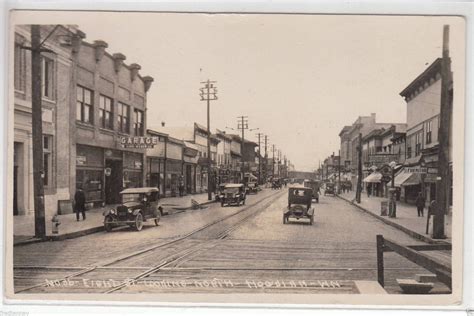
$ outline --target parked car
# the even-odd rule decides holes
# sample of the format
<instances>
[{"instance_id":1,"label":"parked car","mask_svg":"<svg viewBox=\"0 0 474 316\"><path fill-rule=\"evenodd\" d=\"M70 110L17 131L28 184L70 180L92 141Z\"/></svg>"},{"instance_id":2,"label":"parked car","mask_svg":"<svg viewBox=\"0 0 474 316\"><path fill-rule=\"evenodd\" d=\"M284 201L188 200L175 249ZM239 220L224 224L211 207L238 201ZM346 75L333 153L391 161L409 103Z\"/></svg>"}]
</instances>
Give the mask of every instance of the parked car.
<instances>
[{"instance_id":1,"label":"parked car","mask_svg":"<svg viewBox=\"0 0 474 316\"><path fill-rule=\"evenodd\" d=\"M245 205L246 195L245 188L243 184L226 184L224 188L223 192L220 198L222 208L225 204L230 205L241 205L239 204Z\"/></svg>"},{"instance_id":2,"label":"parked car","mask_svg":"<svg viewBox=\"0 0 474 316\"><path fill-rule=\"evenodd\" d=\"M246 185L246 194L258 193L258 192L260 189L257 182L248 182Z\"/></svg>"},{"instance_id":3,"label":"parked car","mask_svg":"<svg viewBox=\"0 0 474 316\"><path fill-rule=\"evenodd\" d=\"M314 208L311 207L312 197L312 189L300 186L295 187L290 187L288 190L288 208L284 210L283 217L283 224L287 224L290 218L295 218L298 220L301 218L309 219L310 226L314 221Z\"/></svg>"},{"instance_id":4,"label":"parked car","mask_svg":"<svg viewBox=\"0 0 474 316\"><path fill-rule=\"evenodd\" d=\"M226 184L224 183L220 183L217 189L216 195L215 193L215 198L217 202L220 202L221 198L222 195Z\"/></svg>"},{"instance_id":5,"label":"parked car","mask_svg":"<svg viewBox=\"0 0 474 316\"><path fill-rule=\"evenodd\" d=\"M336 184L328 182L330 183L326 183L325 186L324 195L326 195L330 194L334 196L335 196L335 185Z\"/></svg>"},{"instance_id":6,"label":"parked car","mask_svg":"<svg viewBox=\"0 0 474 316\"><path fill-rule=\"evenodd\" d=\"M316 180L305 180L304 185L304 186L312 189L312 199L315 199L318 204L319 202L320 186L320 182Z\"/></svg>"},{"instance_id":7,"label":"parked car","mask_svg":"<svg viewBox=\"0 0 474 316\"><path fill-rule=\"evenodd\" d=\"M115 208L107 210L103 213L104 217L104 226L106 231L109 232L115 227L127 225L134 228L136 231L140 231L143 227L143 223L152 220L157 227L162 215L163 209L159 204L159 189L154 187L144 187L142 188L129 188L120 192L122 203Z\"/></svg>"}]
</instances>

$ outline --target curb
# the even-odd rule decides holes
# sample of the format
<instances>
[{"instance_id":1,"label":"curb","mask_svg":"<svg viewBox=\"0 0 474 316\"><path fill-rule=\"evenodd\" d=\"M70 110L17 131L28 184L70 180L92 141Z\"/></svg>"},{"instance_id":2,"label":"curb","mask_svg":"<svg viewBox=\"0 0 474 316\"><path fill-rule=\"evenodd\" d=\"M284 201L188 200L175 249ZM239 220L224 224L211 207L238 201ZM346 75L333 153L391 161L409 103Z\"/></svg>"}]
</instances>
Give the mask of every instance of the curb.
<instances>
[{"instance_id":1,"label":"curb","mask_svg":"<svg viewBox=\"0 0 474 316\"><path fill-rule=\"evenodd\" d=\"M31 239L22 240L17 242L14 242L14 246L20 246L27 245L35 243L50 241L62 241L68 239L72 239L103 231L105 230L103 224L102 226L102 222L100 226L93 227L79 231L64 234L60 235L47 235L44 239L31 237ZM172 208L180 211L174 212L167 214L170 215L180 213L193 208L190 205L189 207L177 208ZM208 205L217 201L213 200L211 201L207 201L199 205Z\"/></svg>"},{"instance_id":2,"label":"curb","mask_svg":"<svg viewBox=\"0 0 474 316\"><path fill-rule=\"evenodd\" d=\"M423 235L405 227L399 224L389 220L381 216L376 214L346 198L336 195L339 198L356 207L364 212L389 225L405 233L413 238L417 239L430 244L449 244L449 242L441 240L436 240L429 237Z\"/></svg>"}]
</instances>

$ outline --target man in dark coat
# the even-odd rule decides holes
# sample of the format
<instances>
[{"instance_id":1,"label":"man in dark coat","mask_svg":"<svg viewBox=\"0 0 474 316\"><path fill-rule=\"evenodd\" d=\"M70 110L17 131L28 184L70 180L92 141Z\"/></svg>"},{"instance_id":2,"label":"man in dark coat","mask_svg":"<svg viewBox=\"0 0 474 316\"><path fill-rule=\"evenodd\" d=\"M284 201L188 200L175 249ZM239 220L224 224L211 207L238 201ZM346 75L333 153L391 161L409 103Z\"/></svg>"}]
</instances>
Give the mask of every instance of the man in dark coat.
<instances>
[{"instance_id":1,"label":"man in dark coat","mask_svg":"<svg viewBox=\"0 0 474 316\"><path fill-rule=\"evenodd\" d=\"M418 196L415 202L417 208L418 216L422 216L423 218L424 214L423 214L424 212L425 202L426 202L424 197L423 197L421 192L419 192Z\"/></svg>"},{"instance_id":2,"label":"man in dark coat","mask_svg":"<svg viewBox=\"0 0 474 316\"><path fill-rule=\"evenodd\" d=\"M79 213L82 213L82 217L84 221L86 219L85 212L85 203L86 201L85 194L81 187L78 187L78 188L74 196L76 217L77 221L79 221Z\"/></svg>"}]
</instances>

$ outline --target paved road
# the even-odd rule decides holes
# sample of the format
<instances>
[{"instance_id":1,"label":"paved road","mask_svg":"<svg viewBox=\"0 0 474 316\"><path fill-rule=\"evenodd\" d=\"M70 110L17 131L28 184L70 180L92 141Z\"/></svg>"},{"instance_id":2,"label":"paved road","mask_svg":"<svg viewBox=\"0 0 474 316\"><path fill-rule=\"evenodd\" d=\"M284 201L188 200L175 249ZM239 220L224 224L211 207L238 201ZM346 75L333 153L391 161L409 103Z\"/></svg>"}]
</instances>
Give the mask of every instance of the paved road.
<instances>
[{"instance_id":1,"label":"paved road","mask_svg":"<svg viewBox=\"0 0 474 316\"><path fill-rule=\"evenodd\" d=\"M150 224L140 232L131 231L127 228L108 233L99 233L67 241L34 244L16 247L14 251L15 275L15 290L25 293L51 292L56 293L102 293L106 292L123 293L225 292L240 293L256 292L325 293L355 293L354 280L376 280L375 236L379 234L405 244L415 244L419 243L401 232L376 220L336 197L321 197L319 204L313 204L316 209L315 223L311 227L305 220L295 221L286 225L282 225L282 212L287 202L286 191L265 190L257 195L250 195L245 206L221 208L217 203L203 210L190 211L163 218L158 228ZM426 271L392 252L385 255L386 279L386 290L393 294L399 291L394 278L407 278ZM70 276L67 282L61 280L66 276ZM50 282L44 287L45 279Z\"/></svg>"}]
</instances>

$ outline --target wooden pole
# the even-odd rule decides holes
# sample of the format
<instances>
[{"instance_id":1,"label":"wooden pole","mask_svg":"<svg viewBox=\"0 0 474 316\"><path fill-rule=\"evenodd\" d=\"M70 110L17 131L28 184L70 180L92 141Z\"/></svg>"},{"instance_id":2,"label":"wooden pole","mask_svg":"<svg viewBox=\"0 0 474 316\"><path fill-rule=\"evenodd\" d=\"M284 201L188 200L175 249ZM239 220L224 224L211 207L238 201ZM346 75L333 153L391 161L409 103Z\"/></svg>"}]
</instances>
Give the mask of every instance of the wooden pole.
<instances>
[{"instance_id":1,"label":"wooden pole","mask_svg":"<svg viewBox=\"0 0 474 316\"><path fill-rule=\"evenodd\" d=\"M357 183L356 198L356 202L360 204L361 202L362 181L362 135L363 134L359 133L358 146L357 148L358 152L358 176Z\"/></svg>"},{"instance_id":2,"label":"wooden pole","mask_svg":"<svg viewBox=\"0 0 474 316\"><path fill-rule=\"evenodd\" d=\"M452 112L452 97L450 90L452 84L451 67L451 63L449 55L449 25L444 25L443 32L443 47L441 73L441 93L440 116L439 138L438 161L438 178L436 194L437 208L433 218L433 233L432 237L438 239L442 239L446 238L444 230L445 222L444 217L447 212L448 204L449 172L449 149L450 127Z\"/></svg>"},{"instance_id":3,"label":"wooden pole","mask_svg":"<svg viewBox=\"0 0 474 316\"><path fill-rule=\"evenodd\" d=\"M211 179L211 159L210 140L211 136L210 125L210 96L209 98L210 92L210 80L208 80L207 85L207 135L207 159L207 175L208 173L207 180L208 200L212 200Z\"/></svg>"},{"instance_id":4,"label":"wooden pole","mask_svg":"<svg viewBox=\"0 0 474 316\"><path fill-rule=\"evenodd\" d=\"M33 149L33 176L34 198L35 220L35 236L43 239L46 235L45 215L44 194L44 186L43 179L44 175L43 152L42 112L42 93L41 89L42 85L41 64L41 31L39 25L31 25L31 57L32 63L31 75L32 83L32 127Z\"/></svg>"}]
</instances>

